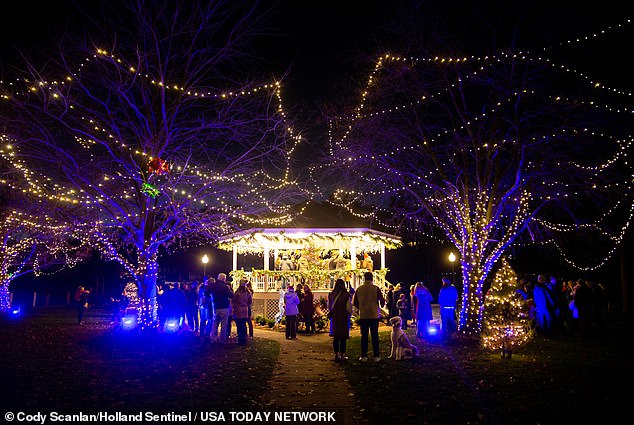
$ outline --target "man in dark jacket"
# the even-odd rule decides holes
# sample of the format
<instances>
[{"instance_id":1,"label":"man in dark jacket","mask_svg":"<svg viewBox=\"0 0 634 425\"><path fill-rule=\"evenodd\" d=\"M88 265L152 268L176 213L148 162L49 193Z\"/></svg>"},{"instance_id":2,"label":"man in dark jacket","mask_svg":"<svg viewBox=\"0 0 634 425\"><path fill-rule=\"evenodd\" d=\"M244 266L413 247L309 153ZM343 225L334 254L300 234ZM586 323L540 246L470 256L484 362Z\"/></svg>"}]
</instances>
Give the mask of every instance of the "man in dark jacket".
<instances>
[{"instance_id":1,"label":"man in dark jacket","mask_svg":"<svg viewBox=\"0 0 634 425\"><path fill-rule=\"evenodd\" d=\"M223 342L227 342L229 334L227 331L228 325L228 321L231 311L231 300L234 295L232 288L226 280L227 278L225 273L220 273L215 282L211 282L208 287L208 291L211 295L213 307L213 324L211 332L211 339L215 341L219 339ZM220 337L218 337L218 329L220 326Z\"/></svg>"}]
</instances>

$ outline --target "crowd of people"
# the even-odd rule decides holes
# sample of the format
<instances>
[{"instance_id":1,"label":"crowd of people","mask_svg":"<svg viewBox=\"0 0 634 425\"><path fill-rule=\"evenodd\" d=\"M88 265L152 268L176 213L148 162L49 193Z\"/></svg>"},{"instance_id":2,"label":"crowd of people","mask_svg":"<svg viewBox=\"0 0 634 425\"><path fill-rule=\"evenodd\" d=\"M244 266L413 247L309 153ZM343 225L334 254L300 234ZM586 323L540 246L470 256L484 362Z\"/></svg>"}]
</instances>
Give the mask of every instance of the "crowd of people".
<instances>
[{"instance_id":1,"label":"crowd of people","mask_svg":"<svg viewBox=\"0 0 634 425\"><path fill-rule=\"evenodd\" d=\"M390 285L386 292L373 283L373 272L365 272L363 283L355 290L347 289L345 282L341 279L337 279L333 289L328 295L328 307L330 323L330 335L333 339L334 361L343 361L349 359L346 355L347 341L350 336L350 323L354 306L358 315L361 351L359 361L364 362L371 360L375 362L381 361L379 339L379 326L381 322L391 323L391 318L400 317L399 324L400 329L406 329L410 320L416 325L416 336L421 339L429 337L429 324L433 320L432 307L433 296L429 290L422 282L418 282L410 289L401 284ZM443 283L438 296L441 312L441 335L449 339L456 331L456 308L458 301L458 291L448 278L443 278Z\"/></svg>"},{"instance_id":2,"label":"crowd of people","mask_svg":"<svg viewBox=\"0 0 634 425\"><path fill-rule=\"evenodd\" d=\"M415 328L415 337L426 340L434 330L439 330L442 338L451 338L457 331L457 309L459 305L459 292L448 277L444 277L437 296L440 329L429 326L434 319L432 312L433 294L422 281L410 286L401 283L382 288L373 283L373 272L367 271L361 285L354 289L342 279L337 279L327 297L327 308L335 362L349 359L346 355L347 341L350 337L351 319L354 311L358 318L361 350L360 361L380 361L378 328L381 322L390 323L390 319L398 316L401 329ZM228 281L226 273L221 273L215 278L206 275L202 282L169 283L158 293L159 325L164 326L168 320L176 320L180 329L184 328L213 341L228 342L233 322L236 327L238 344L243 345L253 336L253 290L249 281L243 278L234 286ZM515 295L525 300L526 313L538 334L546 338L569 335L583 338L603 332L605 313L608 307L606 290L602 284L582 279L574 281L560 281L554 276L539 275L533 285L526 279L519 279ZM315 333L315 298L309 285L298 284L296 288L292 285L281 291L279 317L285 319L285 337L291 341L297 338L298 324L303 321L306 333ZM78 308L78 323L82 322L89 290L79 287L75 295Z\"/></svg>"},{"instance_id":3,"label":"crowd of people","mask_svg":"<svg viewBox=\"0 0 634 425\"><path fill-rule=\"evenodd\" d=\"M417 282L411 289L402 284L383 289L373 284L373 273L368 271L364 276L363 283L355 290L342 279L337 279L332 290L327 297L327 307L330 324L329 333L333 340L333 349L336 361L347 360L346 347L350 334L352 313L356 312L361 335L361 352L360 361L380 361L378 331L380 322L387 323L393 316L402 318L403 329L407 329L409 323L416 326L416 337L426 338L432 315L432 294L422 282ZM217 278L206 276L202 281L167 283L158 291L159 323L162 329L168 322L177 322L179 329L189 330L202 337L225 343L229 341L232 326L235 322L238 344L244 345L253 335L253 290L248 279L241 279L235 288L228 282L226 273L220 273ZM291 284L281 292L279 317L285 319L285 337L290 340L296 339L300 321L304 323L306 333L315 333L315 298L309 285L298 284L296 288ZM448 337L456 331L456 308L459 291L445 278L439 294L443 335Z\"/></svg>"},{"instance_id":4,"label":"crowd of people","mask_svg":"<svg viewBox=\"0 0 634 425\"><path fill-rule=\"evenodd\" d=\"M386 317L387 321L393 317L400 316L403 330L408 329L410 323L415 326L417 338L425 338L430 336L430 323L434 319L431 305L434 299L432 293L424 283L420 281L409 287L400 282L396 286L389 284L386 293ZM447 277L443 277L441 286L437 296L440 312L441 333L445 337L451 337L457 330L456 318L458 301L458 290Z\"/></svg>"},{"instance_id":5,"label":"crowd of people","mask_svg":"<svg viewBox=\"0 0 634 425\"><path fill-rule=\"evenodd\" d=\"M527 315L538 334L545 338L552 338L567 336L586 338L602 334L605 326L604 319L609 307L607 293L604 285L600 283L581 278L574 280L560 280L553 276L547 277L541 273L534 284L522 278L518 283L516 295L526 301Z\"/></svg>"},{"instance_id":6,"label":"crowd of people","mask_svg":"<svg viewBox=\"0 0 634 425\"><path fill-rule=\"evenodd\" d=\"M229 282L225 273L221 273L215 278L206 275L203 281L183 282L172 282L161 285L157 295L159 328L164 329L166 325L172 326L176 322L178 330L190 331L200 336L211 340L225 343L229 341L233 324L235 324L238 344L243 345L254 336L253 313L253 290L250 280L243 278L235 285ZM306 333L315 333L315 300L311 288L307 285L297 284L297 290L290 284L282 296L281 313L286 322L287 339L295 339L300 320L304 324ZM121 303L117 302L114 306L118 312L122 309ZM116 312L113 312L113 322L115 322Z\"/></svg>"},{"instance_id":7,"label":"crowd of people","mask_svg":"<svg viewBox=\"0 0 634 425\"><path fill-rule=\"evenodd\" d=\"M363 283L355 290L342 279L337 279L327 298L328 317L330 322L329 334L333 339L332 343L336 361L344 361L348 359L346 355L347 341L350 337L351 321L353 311L357 313L361 339L361 362L380 361L379 334L379 325L383 320L386 324L392 317L400 317L403 329L407 329L409 322L416 327L416 336L422 339L428 336L429 322L433 320L432 309L433 295L422 282L418 282L410 288L400 284L383 289L373 283L373 273L368 271L364 275ZM245 344L253 335L253 319L252 314L253 290L248 279L241 279L234 290L225 273L220 273L216 279L206 276L203 282L170 283L158 294L159 320L162 327L169 320L176 320L180 327L184 326L200 336L226 343L229 339L232 323L236 325L238 344ZM296 288L291 284L280 294L280 317L285 319L285 338L291 340L297 339L298 323L304 321L306 333L315 333L315 298L309 285L298 284ZM458 291L448 278L444 278L438 297L441 311L441 329L444 336L449 337L456 331L456 309L458 298Z\"/></svg>"},{"instance_id":8,"label":"crowd of people","mask_svg":"<svg viewBox=\"0 0 634 425\"><path fill-rule=\"evenodd\" d=\"M232 324L235 323L238 345L245 345L249 338L253 338L253 323L252 316L253 290L250 282L246 279L240 279L235 287L228 281L226 273L221 273L215 278L205 275L202 282L197 281L189 282L177 282L164 284L159 290L157 299L158 307L159 328L162 329L166 326L175 324L178 331L186 330L216 342L228 343L231 334Z\"/></svg>"}]
</instances>

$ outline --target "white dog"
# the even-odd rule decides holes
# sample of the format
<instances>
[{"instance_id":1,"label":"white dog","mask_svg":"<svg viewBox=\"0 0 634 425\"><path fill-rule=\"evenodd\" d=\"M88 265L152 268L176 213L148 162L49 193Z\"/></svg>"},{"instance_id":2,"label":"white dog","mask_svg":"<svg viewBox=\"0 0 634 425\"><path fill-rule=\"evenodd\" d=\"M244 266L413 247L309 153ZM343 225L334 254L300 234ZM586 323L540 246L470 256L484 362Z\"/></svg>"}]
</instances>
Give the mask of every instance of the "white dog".
<instances>
[{"instance_id":1,"label":"white dog","mask_svg":"<svg viewBox=\"0 0 634 425\"><path fill-rule=\"evenodd\" d=\"M419 352L418 348L410 342L406 333L401 329L402 323L402 319L396 315L395 317L391 318L389 322L392 328L390 336L391 340L391 353L389 357L395 360L412 359L410 358L418 356Z\"/></svg>"}]
</instances>

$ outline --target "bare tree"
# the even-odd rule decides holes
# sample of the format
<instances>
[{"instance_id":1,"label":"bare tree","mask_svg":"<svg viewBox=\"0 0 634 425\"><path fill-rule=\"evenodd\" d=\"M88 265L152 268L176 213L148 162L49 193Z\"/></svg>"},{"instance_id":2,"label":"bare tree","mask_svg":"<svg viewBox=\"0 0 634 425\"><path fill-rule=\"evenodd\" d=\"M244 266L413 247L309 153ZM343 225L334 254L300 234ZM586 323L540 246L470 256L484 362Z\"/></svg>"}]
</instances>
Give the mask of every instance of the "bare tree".
<instances>
[{"instance_id":1,"label":"bare tree","mask_svg":"<svg viewBox=\"0 0 634 425\"><path fill-rule=\"evenodd\" d=\"M210 2L177 1L162 3L118 2L108 12L107 26L87 33L84 43L64 41L57 55L29 61L29 72L3 90L7 100L1 108L6 131L15 141L9 163L13 176L12 184L30 196L55 201L67 220L106 258L118 261L134 276L138 285L144 324L152 327L156 320L156 282L158 250L214 241L221 234L255 223L285 223L293 214L287 205L295 203L298 193L290 175L290 153L297 142L282 106L280 81L256 83L238 48L245 37L256 31L253 26L260 11L257 2L214 1Z\"/></svg>"},{"instance_id":2,"label":"bare tree","mask_svg":"<svg viewBox=\"0 0 634 425\"><path fill-rule=\"evenodd\" d=\"M510 247L527 240L558 243L584 231L586 244L608 247L603 256L610 255L623 238L634 210L632 195L632 168L626 157L632 150L631 107L627 108L626 93L606 87L549 59L514 50L491 56L409 58L387 55L380 57L357 106L352 114L332 119L330 154L324 164L314 167L314 181L330 181L332 201L367 217L397 228L403 234L408 232L448 241L458 249L462 276L462 301L459 326L462 333L475 334L481 331L484 283L501 257ZM601 258L586 267L598 267L604 262ZM580 251L578 243L570 256Z\"/></svg>"}]
</instances>

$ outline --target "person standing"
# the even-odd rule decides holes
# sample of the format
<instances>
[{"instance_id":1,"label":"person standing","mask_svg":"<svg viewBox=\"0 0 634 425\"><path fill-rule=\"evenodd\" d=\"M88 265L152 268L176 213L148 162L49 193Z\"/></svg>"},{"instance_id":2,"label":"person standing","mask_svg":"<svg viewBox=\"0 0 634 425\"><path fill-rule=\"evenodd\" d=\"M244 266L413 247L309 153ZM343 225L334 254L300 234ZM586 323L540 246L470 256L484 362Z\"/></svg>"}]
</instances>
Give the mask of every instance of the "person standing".
<instances>
[{"instance_id":1,"label":"person standing","mask_svg":"<svg viewBox=\"0 0 634 425\"><path fill-rule=\"evenodd\" d=\"M333 290L328 295L328 308L330 319L330 336L333 337L333 348L335 355L335 361L344 361L348 359L346 356L346 347L350 334L350 320L352 308L351 301L352 297L347 289L344 280L340 278L336 280Z\"/></svg>"},{"instance_id":2,"label":"person standing","mask_svg":"<svg viewBox=\"0 0 634 425\"><path fill-rule=\"evenodd\" d=\"M314 318L315 309L314 302L314 296L308 284L303 285L303 293L300 298L299 311L304 320L305 325L307 333L316 333Z\"/></svg>"},{"instance_id":3,"label":"person standing","mask_svg":"<svg viewBox=\"0 0 634 425\"><path fill-rule=\"evenodd\" d=\"M538 275L537 282L533 290L533 297L535 305L536 321L537 330L541 333L542 337L548 338L552 338L554 301L551 293L546 283L547 281L545 275Z\"/></svg>"},{"instance_id":4,"label":"person standing","mask_svg":"<svg viewBox=\"0 0 634 425\"><path fill-rule=\"evenodd\" d=\"M578 313L578 333L579 337L584 338L590 337L592 332L592 316L593 294L590 282L579 278L578 283L575 287L574 298L574 305Z\"/></svg>"},{"instance_id":5,"label":"person standing","mask_svg":"<svg viewBox=\"0 0 634 425\"><path fill-rule=\"evenodd\" d=\"M285 315L286 319L285 333L286 339L296 339L297 327L297 317L299 313L299 305L300 301L299 298L295 292L293 285L289 285L286 292L284 296Z\"/></svg>"},{"instance_id":6,"label":"person standing","mask_svg":"<svg viewBox=\"0 0 634 425\"><path fill-rule=\"evenodd\" d=\"M409 315L412 321L412 324L415 325L417 321L417 304L418 300L415 296L415 285L411 285L409 294L409 298L411 301L411 308L409 312Z\"/></svg>"},{"instance_id":7,"label":"person standing","mask_svg":"<svg viewBox=\"0 0 634 425\"><path fill-rule=\"evenodd\" d=\"M209 276L204 276L204 280L199 286L197 290L199 311L200 316L199 323L199 336L209 336L211 329L213 314L213 308L211 304L211 296L208 291L209 285L214 279Z\"/></svg>"},{"instance_id":8,"label":"person standing","mask_svg":"<svg viewBox=\"0 0 634 425\"><path fill-rule=\"evenodd\" d=\"M238 338L238 345L245 345L247 341L247 323L250 307L252 303L252 296L246 285L248 281L243 277L239 282L238 287L235 292L232 301L232 309L233 317L236 323L237 334Z\"/></svg>"},{"instance_id":9,"label":"person standing","mask_svg":"<svg viewBox=\"0 0 634 425\"><path fill-rule=\"evenodd\" d=\"M416 321L416 337L423 338L426 336L430 321L433 319L431 303L433 298L431 293L427 287L421 282L416 282L414 289L414 297L416 300L416 309L415 313Z\"/></svg>"},{"instance_id":10,"label":"person standing","mask_svg":"<svg viewBox=\"0 0 634 425\"><path fill-rule=\"evenodd\" d=\"M190 284L184 284L183 286L186 297L187 304L186 313L187 319L187 323L194 333L199 332L200 323L199 318L198 293L198 289L199 281L194 281Z\"/></svg>"},{"instance_id":11,"label":"person standing","mask_svg":"<svg viewBox=\"0 0 634 425\"><path fill-rule=\"evenodd\" d=\"M359 323L361 335L361 354L359 361L366 362L368 359L368 353L369 333L372 339L373 359L376 363L380 361L379 348L379 338L378 331L380 316L380 308L385 305L385 299L380 289L373 284L373 272L365 272L364 277L364 283L356 289L353 299L353 305L359 310Z\"/></svg>"},{"instance_id":12,"label":"person standing","mask_svg":"<svg viewBox=\"0 0 634 425\"><path fill-rule=\"evenodd\" d=\"M388 320L397 315L395 311L396 309L396 301L394 297L394 285L390 284L389 283L388 290L386 296L386 306L388 313Z\"/></svg>"},{"instance_id":13,"label":"person standing","mask_svg":"<svg viewBox=\"0 0 634 425\"><path fill-rule=\"evenodd\" d=\"M546 286L553 301L553 306L551 307L552 325L551 327L553 336L562 336L564 331L563 316L563 311L568 309L563 296L562 288L562 284L555 276L551 275L549 282L547 282Z\"/></svg>"},{"instance_id":14,"label":"person standing","mask_svg":"<svg viewBox=\"0 0 634 425\"><path fill-rule=\"evenodd\" d=\"M395 316L400 316L403 321L403 325L402 329L407 329L408 324L407 321L412 320L412 315L411 308L412 304L411 299L411 292L408 285L403 282L399 282L396 286L394 292L395 312ZM407 303L408 307L406 311L402 312L398 307L398 303L401 298L401 294L403 294Z\"/></svg>"},{"instance_id":15,"label":"person standing","mask_svg":"<svg viewBox=\"0 0 634 425\"><path fill-rule=\"evenodd\" d=\"M400 293L399 299L397 301L397 307L399 312L399 316L401 319L402 324L401 327L402 330L406 330L408 326L407 324L409 309L410 311L410 306L408 302L404 293Z\"/></svg>"},{"instance_id":16,"label":"person standing","mask_svg":"<svg viewBox=\"0 0 634 425\"><path fill-rule=\"evenodd\" d=\"M215 282L210 283L208 286L208 290L211 297L213 309L213 317L211 333L211 340L218 340L218 331L220 327L220 339L223 343L228 341L227 329L228 321L231 309L231 300L234 296L232 288L226 281L226 273L220 273Z\"/></svg>"},{"instance_id":17,"label":"person standing","mask_svg":"<svg viewBox=\"0 0 634 425\"><path fill-rule=\"evenodd\" d=\"M453 333L457 330L456 321L456 310L458 298L458 292L455 286L453 285L448 277L443 277L442 281L442 285L439 292L438 301L440 307L441 327L442 335L447 338L452 336Z\"/></svg>"},{"instance_id":18,"label":"person standing","mask_svg":"<svg viewBox=\"0 0 634 425\"><path fill-rule=\"evenodd\" d=\"M247 320L248 332L249 337L252 338L254 337L253 319L252 308L252 302L248 307L248 316ZM254 289L253 291L252 285L250 281L247 281L246 285L245 285L247 289L253 298Z\"/></svg>"},{"instance_id":19,"label":"person standing","mask_svg":"<svg viewBox=\"0 0 634 425\"><path fill-rule=\"evenodd\" d=\"M180 288L180 282L176 282L173 284L168 286L167 290L165 290L163 295L164 305L164 316L165 322L162 324L165 325L167 320L175 320L178 324L178 329L180 329L186 314L186 310L187 302L185 293Z\"/></svg>"},{"instance_id":20,"label":"person standing","mask_svg":"<svg viewBox=\"0 0 634 425\"><path fill-rule=\"evenodd\" d=\"M85 312L88 306L88 296L90 295L90 291L86 289L82 286L78 286L76 290L74 295L74 299L77 305L77 313L78 325L83 325L83 320Z\"/></svg>"},{"instance_id":21,"label":"person standing","mask_svg":"<svg viewBox=\"0 0 634 425\"><path fill-rule=\"evenodd\" d=\"M227 321L226 334L226 338L229 339L231 335L232 322L236 321L234 319L232 305L231 301L230 300L229 307L229 311ZM231 282L227 281L225 281L225 282L234 293L234 289Z\"/></svg>"}]
</instances>

